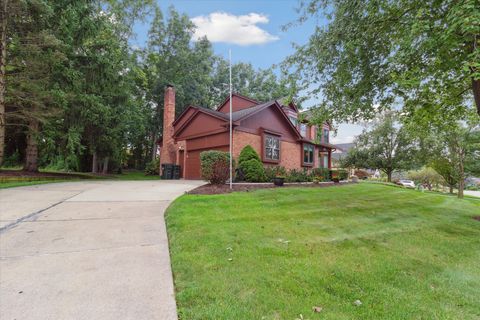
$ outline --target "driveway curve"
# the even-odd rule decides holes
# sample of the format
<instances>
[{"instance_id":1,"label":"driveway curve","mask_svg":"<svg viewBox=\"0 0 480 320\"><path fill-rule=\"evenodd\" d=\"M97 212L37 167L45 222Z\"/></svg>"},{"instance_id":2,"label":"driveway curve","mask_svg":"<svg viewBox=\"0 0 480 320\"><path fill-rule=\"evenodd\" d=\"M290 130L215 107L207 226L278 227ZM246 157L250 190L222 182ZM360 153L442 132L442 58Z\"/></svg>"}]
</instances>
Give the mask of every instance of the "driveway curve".
<instances>
[{"instance_id":1,"label":"driveway curve","mask_svg":"<svg viewBox=\"0 0 480 320\"><path fill-rule=\"evenodd\" d=\"M172 320L177 318L173 283L164 217L164 211L173 200L187 191L201 185L201 181L92 181L49 184L0 190L0 319L159 319Z\"/></svg>"}]
</instances>

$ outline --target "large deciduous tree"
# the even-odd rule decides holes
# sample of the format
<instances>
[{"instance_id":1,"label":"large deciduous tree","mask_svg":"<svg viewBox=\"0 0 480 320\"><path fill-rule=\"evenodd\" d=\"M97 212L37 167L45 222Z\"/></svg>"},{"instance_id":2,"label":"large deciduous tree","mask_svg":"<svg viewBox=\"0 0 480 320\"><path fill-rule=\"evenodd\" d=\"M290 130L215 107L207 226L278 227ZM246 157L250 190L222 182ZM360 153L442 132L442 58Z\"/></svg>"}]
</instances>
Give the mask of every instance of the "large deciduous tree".
<instances>
[{"instance_id":1,"label":"large deciduous tree","mask_svg":"<svg viewBox=\"0 0 480 320\"><path fill-rule=\"evenodd\" d=\"M410 169L413 165L417 148L415 142L411 137L407 130L396 122L393 114L389 113L379 118L375 123L370 130L366 130L356 138L354 147L350 150L345 159L342 160L344 166L362 168L378 169L384 172L387 176L388 181L391 182L393 171Z\"/></svg>"},{"instance_id":2,"label":"large deciduous tree","mask_svg":"<svg viewBox=\"0 0 480 320\"><path fill-rule=\"evenodd\" d=\"M374 117L379 107L388 108L397 103L403 107L406 115L420 111L427 115L434 113L442 114L462 119L474 105L480 115L480 2L476 0L402 0L398 1L380 0L309 0L302 2L300 22L316 16L319 23L307 44L297 47L296 53L286 60L287 66L296 68L305 85L321 99L321 114L340 120L351 120Z\"/></svg>"}]
</instances>

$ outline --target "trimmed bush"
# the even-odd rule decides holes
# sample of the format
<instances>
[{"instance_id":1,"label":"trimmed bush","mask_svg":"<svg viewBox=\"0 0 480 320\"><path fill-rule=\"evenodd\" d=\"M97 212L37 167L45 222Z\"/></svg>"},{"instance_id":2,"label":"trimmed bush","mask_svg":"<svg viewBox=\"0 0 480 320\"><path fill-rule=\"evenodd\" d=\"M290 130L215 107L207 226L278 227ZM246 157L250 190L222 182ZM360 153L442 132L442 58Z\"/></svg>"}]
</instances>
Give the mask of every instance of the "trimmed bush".
<instances>
[{"instance_id":1,"label":"trimmed bush","mask_svg":"<svg viewBox=\"0 0 480 320\"><path fill-rule=\"evenodd\" d=\"M250 182L264 182L268 179L267 178L265 174L265 170L261 162L255 159L252 159L248 160L242 161L241 170L244 176L245 181Z\"/></svg>"},{"instance_id":2,"label":"trimmed bush","mask_svg":"<svg viewBox=\"0 0 480 320\"><path fill-rule=\"evenodd\" d=\"M276 177L286 177L287 173L286 169L284 167L280 166L268 166L270 167L265 167L265 173L267 181L274 181L272 180Z\"/></svg>"},{"instance_id":3,"label":"trimmed bush","mask_svg":"<svg viewBox=\"0 0 480 320\"><path fill-rule=\"evenodd\" d=\"M209 151L205 151L200 153L201 166L201 172L202 178L208 181L212 184L225 184L229 177L229 153L220 151L211 150Z\"/></svg>"},{"instance_id":4,"label":"trimmed bush","mask_svg":"<svg viewBox=\"0 0 480 320\"><path fill-rule=\"evenodd\" d=\"M286 177L286 182L309 182L313 181L313 176L305 169L293 169L288 172L288 173Z\"/></svg>"},{"instance_id":5,"label":"trimmed bush","mask_svg":"<svg viewBox=\"0 0 480 320\"><path fill-rule=\"evenodd\" d=\"M147 164L144 171L145 175L159 175L160 168L160 160L159 158L155 158L157 159L151 161L148 163Z\"/></svg>"},{"instance_id":6,"label":"trimmed bush","mask_svg":"<svg viewBox=\"0 0 480 320\"><path fill-rule=\"evenodd\" d=\"M324 182L329 181L331 180L330 175L330 170L326 168L313 168L312 171L311 175L313 176L313 180L316 182Z\"/></svg>"},{"instance_id":7,"label":"trimmed bush","mask_svg":"<svg viewBox=\"0 0 480 320\"><path fill-rule=\"evenodd\" d=\"M249 160L254 159L260 162L261 164L261 160L257 152L249 145L248 145L244 147L240 153L238 160L238 164L240 168L242 167L242 163Z\"/></svg>"}]
</instances>

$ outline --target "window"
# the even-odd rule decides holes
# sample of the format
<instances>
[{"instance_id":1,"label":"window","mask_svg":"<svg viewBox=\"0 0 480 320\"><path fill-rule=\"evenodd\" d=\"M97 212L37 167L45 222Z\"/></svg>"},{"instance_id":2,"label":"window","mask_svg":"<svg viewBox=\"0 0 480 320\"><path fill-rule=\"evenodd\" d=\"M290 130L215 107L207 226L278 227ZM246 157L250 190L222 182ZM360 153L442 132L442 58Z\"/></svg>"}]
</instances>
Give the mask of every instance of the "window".
<instances>
[{"instance_id":1,"label":"window","mask_svg":"<svg viewBox=\"0 0 480 320\"><path fill-rule=\"evenodd\" d=\"M328 168L328 155L324 155L323 158L323 168Z\"/></svg>"},{"instance_id":2,"label":"window","mask_svg":"<svg viewBox=\"0 0 480 320\"><path fill-rule=\"evenodd\" d=\"M328 143L329 143L329 130L327 129L323 129L323 142Z\"/></svg>"},{"instance_id":3,"label":"window","mask_svg":"<svg viewBox=\"0 0 480 320\"><path fill-rule=\"evenodd\" d=\"M298 122L297 118L293 117L294 116L289 116L289 118L292 123L296 128L298 124Z\"/></svg>"},{"instance_id":4,"label":"window","mask_svg":"<svg viewBox=\"0 0 480 320\"><path fill-rule=\"evenodd\" d=\"M314 159L314 146L309 144L304 144L303 149L303 163L306 165L313 165Z\"/></svg>"},{"instance_id":5,"label":"window","mask_svg":"<svg viewBox=\"0 0 480 320\"><path fill-rule=\"evenodd\" d=\"M280 159L280 141L279 137L277 137L269 135L265 135L265 145L264 156L265 160L275 161L279 161Z\"/></svg>"},{"instance_id":6,"label":"window","mask_svg":"<svg viewBox=\"0 0 480 320\"><path fill-rule=\"evenodd\" d=\"M300 127L300 132L303 137L306 137L307 129L307 125L305 124L301 124Z\"/></svg>"}]
</instances>

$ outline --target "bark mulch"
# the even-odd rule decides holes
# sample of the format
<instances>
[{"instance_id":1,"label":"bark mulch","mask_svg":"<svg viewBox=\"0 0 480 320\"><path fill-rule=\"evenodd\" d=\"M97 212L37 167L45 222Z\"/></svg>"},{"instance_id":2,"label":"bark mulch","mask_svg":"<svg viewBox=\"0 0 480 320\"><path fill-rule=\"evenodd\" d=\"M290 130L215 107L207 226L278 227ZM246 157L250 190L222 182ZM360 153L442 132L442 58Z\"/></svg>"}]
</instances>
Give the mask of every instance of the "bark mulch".
<instances>
[{"instance_id":1,"label":"bark mulch","mask_svg":"<svg viewBox=\"0 0 480 320\"><path fill-rule=\"evenodd\" d=\"M474 216L473 219L479 221L480 221L480 216Z\"/></svg>"},{"instance_id":2,"label":"bark mulch","mask_svg":"<svg viewBox=\"0 0 480 320\"><path fill-rule=\"evenodd\" d=\"M206 195L219 194L224 194L234 192L247 192L259 189L287 188L292 187L305 187L314 188L335 187L342 186L353 182L345 182L337 183L329 182L327 183L322 183L318 184L310 183L288 183L281 187L277 187L272 183L245 183L233 184L232 189L230 189L228 184L224 185L213 185L209 184L198 187L186 193L188 194Z\"/></svg>"}]
</instances>

